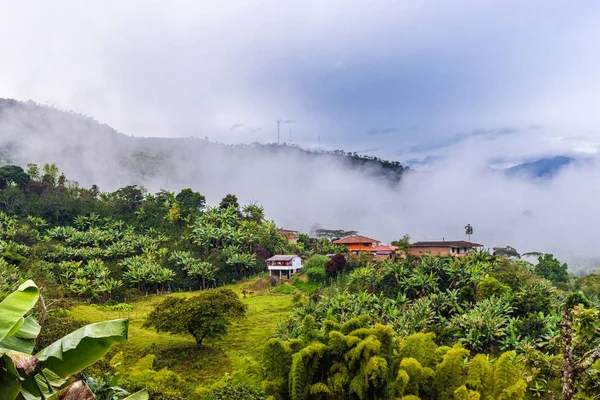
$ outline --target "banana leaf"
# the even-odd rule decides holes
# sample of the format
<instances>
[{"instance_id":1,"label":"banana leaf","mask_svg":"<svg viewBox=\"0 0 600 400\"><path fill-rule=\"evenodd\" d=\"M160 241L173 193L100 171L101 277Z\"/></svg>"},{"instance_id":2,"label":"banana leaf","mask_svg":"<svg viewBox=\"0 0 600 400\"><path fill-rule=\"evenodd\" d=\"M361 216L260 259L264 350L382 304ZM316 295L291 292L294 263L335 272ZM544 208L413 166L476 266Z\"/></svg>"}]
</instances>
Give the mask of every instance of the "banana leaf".
<instances>
[{"instance_id":1,"label":"banana leaf","mask_svg":"<svg viewBox=\"0 0 600 400\"><path fill-rule=\"evenodd\" d=\"M6 297L0 304L0 341L17 333L20 331L25 321L23 316L33 308L38 300L39 290L33 281L29 280L19 286L17 290Z\"/></svg>"},{"instance_id":2,"label":"banana leaf","mask_svg":"<svg viewBox=\"0 0 600 400\"><path fill-rule=\"evenodd\" d=\"M132 394L129 396L123 399L124 400L147 400L149 399L149 395L147 391L144 389Z\"/></svg>"},{"instance_id":3,"label":"banana leaf","mask_svg":"<svg viewBox=\"0 0 600 400\"><path fill-rule=\"evenodd\" d=\"M39 352L36 356L41 362L42 365L50 370L60 377L65 378L80 371L85 368L91 365L105 355L112 345L125 342L128 334L128 319L119 319L115 320L102 322L87 325L60 339Z\"/></svg>"},{"instance_id":4,"label":"banana leaf","mask_svg":"<svg viewBox=\"0 0 600 400\"><path fill-rule=\"evenodd\" d=\"M13 336L6 337L5 339L0 341L0 348L2 348L19 352L31 354L33 351L35 344L33 340L38 336L41 328L33 316L25 318L21 327Z\"/></svg>"}]
</instances>

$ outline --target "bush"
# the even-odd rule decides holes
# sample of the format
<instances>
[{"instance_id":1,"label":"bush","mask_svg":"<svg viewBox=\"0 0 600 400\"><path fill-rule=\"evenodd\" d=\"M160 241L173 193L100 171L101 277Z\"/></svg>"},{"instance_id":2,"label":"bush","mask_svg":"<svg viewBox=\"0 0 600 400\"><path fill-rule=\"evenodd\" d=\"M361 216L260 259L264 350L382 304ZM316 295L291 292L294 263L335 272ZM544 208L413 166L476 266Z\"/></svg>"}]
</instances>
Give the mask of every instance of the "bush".
<instances>
[{"instance_id":1,"label":"bush","mask_svg":"<svg viewBox=\"0 0 600 400\"><path fill-rule=\"evenodd\" d=\"M326 263L330 260L329 257L321 255L314 255L307 259L303 268L306 275L311 282L320 283L324 283L327 278L325 267Z\"/></svg>"},{"instance_id":2,"label":"bush","mask_svg":"<svg viewBox=\"0 0 600 400\"><path fill-rule=\"evenodd\" d=\"M342 254L337 254L331 258L325 265L325 270L328 276L332 277L336 275L340 272L345 270L347 264L346 259Z\"/></svg>"},{"instance_id":3,"label":"bush","mask_svg":"<svg viewBox=\"0 0 600 400\"><path fill-rule=\"evenodd\" d=\"M494 277L485 277L477 286L477 296L478 300L484 300L489 298L493 296L500 297L509 292L510 292L510 287L500 282Z\"/></svg>"}]
</instances>

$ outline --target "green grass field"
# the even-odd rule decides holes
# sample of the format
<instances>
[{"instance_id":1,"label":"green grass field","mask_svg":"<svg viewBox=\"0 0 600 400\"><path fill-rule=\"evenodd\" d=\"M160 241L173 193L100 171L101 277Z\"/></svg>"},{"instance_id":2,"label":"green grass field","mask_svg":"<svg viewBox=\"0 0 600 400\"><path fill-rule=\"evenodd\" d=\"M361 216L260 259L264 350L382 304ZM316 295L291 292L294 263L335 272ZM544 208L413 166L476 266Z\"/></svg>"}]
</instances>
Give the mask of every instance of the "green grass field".
<instances>
[{"instance_id":1,"label":"green grass field","mask_svg":"<svg viewBox=\"0 0 600 400\"><path fill-rule=\"evenodd\" d=\"M234 321L223 338L207 342L201 349L197 349L194 339L190 336L159 333L142 327L144 319L154 306L168 296L183 297L192 297L200 292L175 293L165 296L148 296L130 303L134 310L128 311L107 311L96 305L78 305L71 310L73 318L90 323L117 318L130 318L129 340L111 353L122 350L124 366L132 365L145 356L151 354L156 355L155 369L166 367L175 372L194 378L198 383L207 382L239 369L250 360L259 361L264 343L272 336L277 325L281 321L292 311L292 294L272 293L267 282L263 279L254 279L228 287L238 293L248 308L245 317ZM246 289L246 298L242 293Z\"/></svg>"}]
</instances>

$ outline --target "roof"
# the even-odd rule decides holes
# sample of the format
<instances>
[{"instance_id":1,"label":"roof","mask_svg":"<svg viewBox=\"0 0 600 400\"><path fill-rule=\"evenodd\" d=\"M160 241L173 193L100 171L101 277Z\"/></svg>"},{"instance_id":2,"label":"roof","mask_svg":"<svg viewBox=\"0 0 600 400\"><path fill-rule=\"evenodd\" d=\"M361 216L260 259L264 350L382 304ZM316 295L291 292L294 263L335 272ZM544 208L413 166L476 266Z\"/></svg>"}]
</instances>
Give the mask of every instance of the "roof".
<instances>
[{"instance_id":1,"label":"roof","mask_svg":"<svg viewBox=\"0 0 600 400\"><path fill-rule=\"evenodd\" d=\"M378 240L359 235L352 235L354 236L349 236L336 240L333 241L333 244L347 244L366 243L372 243L379 242Z\"/></svg>"},{"instance_id":2,"label":"roof","mask_svg":"<svg viewBox=\"0 0 600 400\"><path fill-rule=\"evenodd\" d=\"M289 261L296 257L299 257L296 255L276 255L266 260L267 261Z\"/></svg>"},{"instance_id":3,"label":"roof","mask_svg":"<svg viewBox=\"0 0 600 400\"><path fill-rule=\"evenodd\" d=\"M466 248L483 247L483 245L477 243L464 241L431 241L429 242L416 242L412 244L412 247L447 247L462 248Z\"/></svg>"},{"instance_id":4,"label":"roof","mask_svg":"<svg viewBox=\"0 0 600 400\"><path fill-rule=\"evenodd\" d=\"M378 252L381 251L392 252L398 250L398 248L397 246L387 245L378 245L369 250L372 251Z\"/></svg>"},{"instance_id":5,"label":"roof","mask_svg":"<svg viewBox=\"0 0 600 400\"><path fill-rule=\"evenodd\" d=\"M280 233L294 233L296 234L300 232L295 230L281 229L276 230Z\"/></svg>"}]
</instances>

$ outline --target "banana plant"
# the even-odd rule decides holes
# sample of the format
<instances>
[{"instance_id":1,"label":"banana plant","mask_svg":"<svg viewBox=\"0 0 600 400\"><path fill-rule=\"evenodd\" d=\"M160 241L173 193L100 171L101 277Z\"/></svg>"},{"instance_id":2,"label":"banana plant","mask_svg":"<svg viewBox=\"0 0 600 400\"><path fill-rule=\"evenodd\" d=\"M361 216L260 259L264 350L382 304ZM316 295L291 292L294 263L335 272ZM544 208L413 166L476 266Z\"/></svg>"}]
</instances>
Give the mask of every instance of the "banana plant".
<instances>
[{"instance_id":1,"label":"banana plant","mask_svg":"<svg viewBox=\"0 0 600 400\"><path fill-rule=\"evenodd\" d=\"M39 290L33 281L28 280L0 303L0 374L1 400L42 400L54 398L62 399L67 398L94 399L93 395L86 383L82 381L73 382L71 376L94 363L106 354L112 345L126 341L128 332L128 319L120 319L87 325L60 339L36 354L32 355L35 339L39 334L41 327L31 315L25 317L36 304L40 295ZM148 399L147 393L140 392L130 399Z\"/></svg>"}]
</instances>

